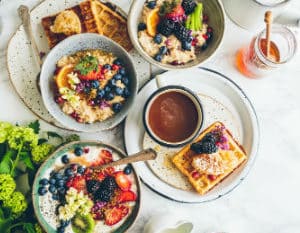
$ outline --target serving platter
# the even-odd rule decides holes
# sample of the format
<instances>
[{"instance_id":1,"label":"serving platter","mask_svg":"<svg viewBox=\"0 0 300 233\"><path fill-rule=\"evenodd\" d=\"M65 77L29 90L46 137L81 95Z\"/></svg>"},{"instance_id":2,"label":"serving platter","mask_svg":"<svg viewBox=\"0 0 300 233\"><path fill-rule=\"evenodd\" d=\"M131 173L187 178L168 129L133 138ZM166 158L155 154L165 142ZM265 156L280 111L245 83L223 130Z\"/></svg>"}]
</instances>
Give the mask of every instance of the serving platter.
<instances>
[{"instance_id":1,"label":"serving platter","mask_svg":"<svg viewBox=\"0 0 300 233\"><path fill-rule=\"evenodd\" d=\"M31 47L30 42L27 37L23 26L21 25L12 37L9 42L7 50L7 66L11 83L17 93L24 103L36 116L53 125L67 130L67 128L54 119L44 106L37 82L37 76L41 68L36 63ZM45 0L31 10L31 21L33 32L39 51L46 54L49 52L48 43L41 24L41 20L43 17L51 15L73 6L81 2L80 0L69 0L65 1L57 0ZM150 76L150 64L148 63L133 49L130 53L134 61L137 73L140 80L147 80ZM128 8L129 1L125 0L117 1L116 11L126 17L126 13L122 9Z\"/></svg>"},{"instance_id":2,"label":"serving platter","mask_svg":"<svg viewBox=\"0 0 300 233\"><path fill-rule=\"evenodd\" d=\"M144 146L151 146L159 152L157 161L150 163L138 163L136 166L137 171L144 183L154 191L165 197L179 202L192 203L200 203L217 199L228 193L238 186L247 175L254 163L258 148L259 142L259 128L258 121L255 110L247 96L239 86L222 74L210 69L202 68L194 68L180 71L171 71L161 74L161 78L163 85L182 85L192 90L198 95L203 106L204 115L203 130L215 121L222 121L244 148L248 157L247 161L213 189L203 196L198 195L186 182L185 177L180 176L180 174L174 175L174 170L163 161L165 156L173 156L176 150L160 146L154 142L146 135L142 120L143 108L150 95L157 89L156 82L154 79L148 82L140 91L132 108L127 117L124 128L125 146L128 153L135 153L141 150Z\"/></svg>"},{"instance_id":3,"label":"serving platter","mask_svg":"<svg viewBox=\"0 0 300 233\"><path fill-rule=\"evenodd\" d=\"M35 214L40 224L46 232L51 233L57 232L56 228L59 224L57 218L56 206L58 202L53 200L49 191L43 196L38 195L39 184L40 180L45 178L48 179L53 169L58 170L67 166L61 162L62 158L66 154L70 159L76 159L79 161L91 160L91 158L97 158L99 153L99 148L102 150L107 150L111 152L113 160L115 161L125 157L124 152L117 148L111 145L96 141L80 141L70 143L59 148L49 156L47 160L43 163L35 175L35 179L33 184L32 197ZM132 172L130 175L130 179L132 180L133 184L131 189L137 194L137 199L134 204L130 203L128 205L131 210L128 216L113 226L113 229L109 229L109 227L103 224L96 224L95 231L120 233L126 232L134 223L138 215L141 201L141 193L139 177L138 176L133 165L132 166ZM89 152L84 154L79 157L72 157L72 152L76 147L89 148ZM115 169L122 170L127 165L120 165ZM70 225L66 228L66 232L71 232L71 227ZM75 163L81 165L80 161Z\"/></svg>"}]
</instances>

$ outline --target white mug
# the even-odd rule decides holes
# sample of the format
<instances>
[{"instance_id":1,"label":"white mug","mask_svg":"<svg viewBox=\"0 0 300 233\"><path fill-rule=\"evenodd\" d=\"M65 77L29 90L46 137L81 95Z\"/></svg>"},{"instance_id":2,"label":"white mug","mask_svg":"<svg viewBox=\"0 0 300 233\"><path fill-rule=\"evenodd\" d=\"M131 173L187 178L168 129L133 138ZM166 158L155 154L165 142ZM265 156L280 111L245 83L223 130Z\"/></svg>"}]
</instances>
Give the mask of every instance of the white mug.
<instances>
[{"instance_id":1,"label":"white mug","mask_svg":"<svg viewBox=\"0 0 300 233\"><path fill-rule=\"evenodd\" d=\"M166 213L164 214L159 214L152 217L150 219L145 225L143 233L189 233L193 230L193 225L191 221L185 220L182 216L170 213Z\"/></svg>"},{"instance_id":2,"label":"white mug","mask_svg":"<svg viewBox=\"0 0 300 233\"><path fill-rule=\"evenodd\" d=\"M248 30L255 31L261 30L261 28L265 26L264 21L264 15L266 11L272 11L274 19L285 11L291 2L291 0L223 0L223 4L226 12L229 17L234 22L238 25Z\"/></svg>"}]
</instances>

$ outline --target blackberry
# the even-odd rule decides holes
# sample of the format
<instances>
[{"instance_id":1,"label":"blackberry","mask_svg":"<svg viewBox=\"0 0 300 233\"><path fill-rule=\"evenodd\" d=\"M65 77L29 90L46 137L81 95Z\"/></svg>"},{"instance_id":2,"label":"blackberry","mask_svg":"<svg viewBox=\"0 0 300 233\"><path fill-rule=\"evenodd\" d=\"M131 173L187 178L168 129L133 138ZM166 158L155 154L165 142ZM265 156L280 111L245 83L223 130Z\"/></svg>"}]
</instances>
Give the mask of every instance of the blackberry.
<instances>
[{"instance_id":1,"label":"blackberry","mask_svg":"<svg viewBox=\"0 0 300 233\"><path fill-rule=\"evenodd\" d=\"M99 188L101 183L99 181L95 180L88 180L86 184L87 190L89 193L93 193L97 191Z\"/></svg>"},{"instance_id":2,"label":"blackberry","mask_svg":"<svg viewBox=\"0 0 300 233\"><path fill-rule=\"evenodd\" d=\"M215 144L216 142L216 137L211 133L207 133L203 138L201 141L204 142L204 141L211 142Z\"/></svg>"},{"instance_id":3,"label":"blackberry","mask_svg":"<svg viewBox=\"0 0 300 233\"><path fill-rule=\"evenodd\" d=\"M204 154L211 154L216 152L218 148L217 148L216 144L210 141L201 141L197 143L193 143L191 146L191 149L197 153Z\"/></svg>"},{"instance_id":4,"label":"blackberry","mask_svg":"<svg viewBox=\"0 0 300 233\"><path fill-rule=\"evenodd\" d=\"M191 31L181 24L180 23L176 23L175 25L175 29L174 33L177 38L182 42L189 41L191 36Z\"/></svg>"},{"instance_id":5,"label":"blackberry","mask_svg":"<svg viewBox=\"0 0 300 233\"><path fill-rule=\"evenodd\" d=\"M106 202L110 201L110 200L114 193L114 191L117 186L115 179L111 176L107 176L102 182L99 187L97 191L94 194L94 196L95 200L100 201Z\"/></svg>"},{"instance_id":6,"label":"blackberry","mask_svg":"<svg viewBox=\"0 0 300 233\"><path fill-rule=\"evenodd\" d=\"M195 1L193 0L183 0L182 2L182 6L185 12L185 14L189 15L190 14L194 12L195 8L197 5Z\"/></svg>"},{"instance_id":7,"label":"blackberry","mask_svg":"<svg viewBox=\"0 0 300 233\"><path fill-rule=\"evenodd\" d=\"M167 19L162 20L158 25L157 28L158 32L167 37L171 35L174 31L175 27L175 25L174 21Z\"/></svg>"}]
</instances>

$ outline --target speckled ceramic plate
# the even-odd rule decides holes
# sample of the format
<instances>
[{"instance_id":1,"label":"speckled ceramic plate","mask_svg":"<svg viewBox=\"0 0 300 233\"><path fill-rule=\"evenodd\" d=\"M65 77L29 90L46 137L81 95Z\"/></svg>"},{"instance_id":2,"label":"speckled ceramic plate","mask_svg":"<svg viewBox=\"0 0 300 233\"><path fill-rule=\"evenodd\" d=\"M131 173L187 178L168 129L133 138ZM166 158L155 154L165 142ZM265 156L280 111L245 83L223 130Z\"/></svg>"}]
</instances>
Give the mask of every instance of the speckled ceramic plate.
<instances>
[{"instance_id":1,"label":"speckled ceramic plate","mask_svg":"<svg viewBox=\"0 0 300 233\"><path fill-rule=\"evenodd\" d=\"M204 120L202 130L215 121L222 121L234 136L243 146L248 156L247 162L234 171L230 176L205 195L201 196L195 192L187 181L172 164L170 159L177 152L172 148L162 147L153 141L145 132L142 121L142 113L144 104L150 95L157 89L155 80L149 81L142 89L137 96L135 104L126 119L124 135L125 139L125 145L128 153L134 153L146 147L152 147L158 151L158 158L154 161L137 164L136 168L142 180L150 188L163 196L176 201L191 203L197 203L214 200L228 193L238 186L246 176L250 170L254 162L258 148L259 140L259 129L257 117L254 109L249 99L239 86L223 75L215 71L203 68L192 68L192 69L172 71L163 73L161 79L164 85L183 85L197 93L203 106Z\"/></svg>"},{"instance_id":2,"label":"speckled ceramic plate","mask_svg":"<svg viewBox=\"0 0 300 233\"><path fill-rule=\"evenodd\" d=\"M74 159L79 161L71 162L80 164L79 160L85 159L92 160L92 158L97 158L100 149L110 150L113 156L113 160L117 160L125 156L124 152L110 145L94 141L82 141L80 142L73 142L62 147L57 150L42 164L37 173L34 181L32 195L34 210L38 220L41 225L47 233L57 233L56 228L58 224L56 209L58 202L53 200L49 192L48 192L43 196L38 196L39 181L44 178L48 179L51 171L55 168L56 170L64 167L65 165L61 161L61 157L66 154L67 154L70 160ZM132 185L131 189L137 194L137 198L136 202L130 202L127 204L130 209L129 215L118 223L114 225L112 229L98 221L93 232L114 233L122 233L127 231L134 223L138 215L140 207L141 199L140 185L139 178L133 166L133 171L130 175L130 179L132 180ZM73 152L75 147L89 147L89 152L84 154L79 157L74 156ZM65 233L71 233L73 232L70 224L66 229ZM126 165L116 167L117 170L122 170Z\"/></svg>"},{"instance_id":3,"label":"speckled ceramic plate","mask_svg":"<svg viewBox=\"0 0 300 233\"><path fill-rule=\"evenodd\" d=\"M47 110L44 105L36 83L36 77L39 72L39 68L36 64L32 52L29 40L28 40L22 25L21 25L11 39L7 49L7 65L11 82L16 91L27 107L40 118L51 124L61 128L66 128L52 117L52 115ZM66 1L58 0L45 0L35 7L31 12L31 21L34 35L40 52L48 53L49 49L46 38L41 23L41 19L46 16L51 15L73 6L82 1L78 0L70 0ZM138 76L142 80L148 78L150 75L150 64L145 61L134 49L129 53L133 58ZM117 11L121 13L126 17L126 15L122 9L127 9L129 4L128 0L120 0L116 2L118 4Z\"/></svg>"}]
</instances>

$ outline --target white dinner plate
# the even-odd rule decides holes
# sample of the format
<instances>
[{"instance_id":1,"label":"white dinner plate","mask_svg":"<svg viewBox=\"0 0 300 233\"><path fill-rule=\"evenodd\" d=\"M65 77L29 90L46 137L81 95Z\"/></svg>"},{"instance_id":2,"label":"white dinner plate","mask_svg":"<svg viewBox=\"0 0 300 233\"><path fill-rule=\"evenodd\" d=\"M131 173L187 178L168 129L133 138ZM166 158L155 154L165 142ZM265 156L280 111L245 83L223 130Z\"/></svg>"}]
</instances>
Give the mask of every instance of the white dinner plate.
<instances>
[{"instance_id":1,"label":"white dinner plate","mask_svg":"<svg viewBox=\"0 0 300 233\"><path fill-rule=\"evenodd\" d=\"M151 170L150 166L144 162L140 162L136 164L136 169L142 180L152 190L165 197L179 202L194 203L199 203L217 199L230 192L244 180L254 163L258 148L259 142L259 128L258 121L255 110L249 99L240 87L227 77L213 70L205 68L194 68L185 70L169 71L161 74L161 79L164 85L182 85L192 90L198 94L203 106L204 115L203 130L215 121L222 121L244 148L248 157L247 161L238 168L223 181L213 189L206 194L202 196L193 191L184 190L169 184ZM147 99L157 88L155 80L151 79L140 91L126 119L124 131L125 145L128 154L133 154L143 149L143 143L145 131L142 120L143 108Z\"/></svg>"}]
</instances>

